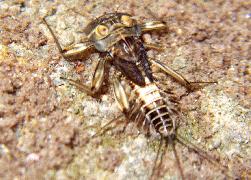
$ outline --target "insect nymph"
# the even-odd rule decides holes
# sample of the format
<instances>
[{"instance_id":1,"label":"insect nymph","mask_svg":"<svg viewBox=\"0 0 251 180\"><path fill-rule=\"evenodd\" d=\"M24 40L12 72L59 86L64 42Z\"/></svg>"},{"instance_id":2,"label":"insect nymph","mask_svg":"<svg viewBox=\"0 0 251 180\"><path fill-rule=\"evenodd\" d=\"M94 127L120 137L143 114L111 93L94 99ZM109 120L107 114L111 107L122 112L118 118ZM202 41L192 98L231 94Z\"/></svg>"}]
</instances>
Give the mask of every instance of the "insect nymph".
<instances>
[{"instance_id":1,"label":"insect nymph","mask_svg":"<svg viewBox=\"0 0 251 180\"><path fill-rule=\"evenodd\" d=\"M159 21L153 21L140 24L130 15L125 13L110 13L102 16L94 20L88 24L85 30L87 37L85 42L73 45L64 49L61 48L51 29L45 21L55 40L62 55L67 59L78 58L92 51L100 53L101 58L99 61L94 74L91 87L69 79L70 83L76 86L88 94L93 95L99 91L104 79L105 64L109 62L130 81L131 86L134 96L133 98L128 97L124 89L119 80L115 76L113 86L116 101L129 122L134 122L148 134L152 130L161 135L161 140L160 144L169 144L172 146L177 163L182 179L184 179L184 175L175 148L174 140L193 149L204 157L210 161L205 152L197 148L191 144L188 145L184 139L176 134L176 126L175 119L172 118L173 110L170 106L171 102L165 97L165 95L157 85L153 77L153 73L151 69L151 65L156 66L188 88L192 89L193 85L180 75L167 66L153 59L148 59L145 48L158 47L157 45L153 45L145 44L141 38L142 34L148 31L160 30L166 28L165 24ZM157 153L156 160L157 161L159 153Z\"/></svg>"}]
</instances>

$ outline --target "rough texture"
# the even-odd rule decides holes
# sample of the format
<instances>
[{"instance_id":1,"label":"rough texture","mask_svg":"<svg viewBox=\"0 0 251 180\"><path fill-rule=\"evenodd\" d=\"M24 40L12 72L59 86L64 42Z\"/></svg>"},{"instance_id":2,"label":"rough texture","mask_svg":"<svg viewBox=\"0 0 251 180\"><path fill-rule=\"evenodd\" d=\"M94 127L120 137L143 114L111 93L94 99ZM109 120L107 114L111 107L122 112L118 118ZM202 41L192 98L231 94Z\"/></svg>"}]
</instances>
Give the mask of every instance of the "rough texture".
<instances>
[{"instance_id":1,"label":"rough texture","mask_svg":"<svg viewBox=\"0 0 251 180\"><path fill-rule=\"evenodd\" d=\"M156 18L165 21L168 26L168 32L149 33L144 35L145 41L161 43L165 48L164 52L149 51L148 55L159 60L175 69L191 81L214 81L218 82L195 92L190 93L180 100L180 109L183 114L178 132L189 140L220 159L220 163L228 167L230 172L247 179L251 172L250 124L251 92L251 71L250 67L251 53L251 11L251 3L245 0L225 1L221 0L207 1L198 0L184 1L171 1L167 0L151 1L104 1L61 0L51 1L0 0L0 136L0 179L7 179L90 179L146 179L150 176L158 146L158 138L137 135L137 128L130 124L125 133L120 134L123 124L115 124L113 129L105 134L92 139L89 138L103 125L120 114L113 97L109 77L101 93L97 98L92 98L59 78L66 77L76 79L82 78L83 82L89 83L98 60L98 54L91 55L86 61L71 62L64 60L61 56L48 30L41 20L45 16L63 46L78 42L84 39L83 29L92 17L97 17L106 12L122 11L132 14L140 21L149 21ZM185 175L191 179L223 179L224 175L217 166L213 165L181 145L177 145L177 151L181 159ZM162 164L159 168L159 176L168 179L176 179L180 177L171 148L168 148ZM176 83L159 71L157 75L161 87L166 90L172 90L177 97L185 93L185 88Z\"/></svg>"}]
</instances>

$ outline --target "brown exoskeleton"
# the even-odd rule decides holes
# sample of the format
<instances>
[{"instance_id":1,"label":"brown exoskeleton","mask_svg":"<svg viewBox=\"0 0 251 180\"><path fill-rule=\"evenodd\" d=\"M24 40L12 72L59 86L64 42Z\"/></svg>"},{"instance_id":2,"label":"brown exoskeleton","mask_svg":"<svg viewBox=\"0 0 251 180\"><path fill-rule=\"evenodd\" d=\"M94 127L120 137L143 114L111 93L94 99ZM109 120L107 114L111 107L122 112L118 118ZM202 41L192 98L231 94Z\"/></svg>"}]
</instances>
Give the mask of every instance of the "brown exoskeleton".
<instances>
[{"instance_id":1,"label":"brown exoskeleton","mask_svg":"<svg viewBox=\"0 0 251 180\"><path fill-rule=\"evenodd\" d=\"M145 44L141 38L142 34L148 31L160 30L166 28L165 24L159 21L154 21L143 23L138 23L131 15L124 13L110 13L97 18L87 25L85 32L88 38L85 42L73 45L62 49L48 24L45 22L53 36L62 55L66 58L77 58L86 54L92 51L99 52L103 58L100 59L94 73L91 87L69 79L71 84L75 85L89 95L93 95L99 91L104 79L105 65L108 61L131 82L132 90L135 98L128 97L123 87L118 79L114 77L114 92L116 101L129 122L134 122L148 133L153 130L161 136L160 149L164 141L166 147L169 143L172 147L182 179L185 179L175 148L174 140L192 149L209 161L215 163L214 159L208 155L203 151L187 141L179 135L176 134L176 125L175 119L171 116L176 112L170 107L171 102L165 96L164 92L156 85L150 65L156 66L191 90L194 86L182 76L167 66L153 59L148 59L145 47L149 47L158 48L158 45L149 44ZM158 151L155 162L155 166L160 152ZM154 173L155 167L154 167L152 175Z\"/></svg>"},{"instance_id":2,"label":"brown exoskeleton","mask_svg":"<svg viewBox=\"0 0 251 180\"><path fill-rule=\"evenodd\" d=\"M159 49L159 45L153 44L146 44L142 41L141 37L144 32L165 29L166 25L160 21L153 21L140 24L128 14L124 13L108 13L96 19L87 25L85 29L85 32L87 36L87 40L82 43L72 45L63 49L62 49L53 32L44 19L44 21L52 34L62 55L67 59L72 59L81 57L92 52L99 52L104 58L100 59L94 74L91 87L89 87L83 84L78 84L76 85L90 95L92 95L99 91L104 78L104 71L106 62L109 61L125 76L134 83L141 86L145 85L144 77L146 76L153 83L153 77L150 65L150 63L160 68L184 85L190 88L192 88L191 84L185 78L167 66L153 59L148 59L145 47ZM75 84L77 83L71 80L71 83Z\"/></svg>"}]
</instances>

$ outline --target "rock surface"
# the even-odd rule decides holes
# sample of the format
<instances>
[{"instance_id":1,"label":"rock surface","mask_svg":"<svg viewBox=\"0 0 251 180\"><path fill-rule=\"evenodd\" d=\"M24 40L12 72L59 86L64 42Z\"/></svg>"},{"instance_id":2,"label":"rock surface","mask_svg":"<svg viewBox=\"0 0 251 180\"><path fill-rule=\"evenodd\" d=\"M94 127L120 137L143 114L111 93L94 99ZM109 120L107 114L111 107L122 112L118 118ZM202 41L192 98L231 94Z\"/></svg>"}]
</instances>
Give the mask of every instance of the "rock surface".
<instances>
[{"instance_id":1,"label":"rock surface","mask_svg":"<svg viewBox=\"0 0 251 180\"><path fill-rule=\"evenodd\" d=\"M94 54L84 61L71 62L63 59L59 52L51 35L41 19L45 17L55 32L61 45L65 46L79 42L84 39L83 29L90 20L105 13L120 11L132 14L140 21L149 21L157 18L166 22L168 26L168 32L155 32L144 35L144 39L149 42L162 43L165 49L163 52L149 51L148 55L161 61L176 70L183 75L190 81L217 81L217 84L209 85L184 97L180 101L180 109L183 114L178 132L188 140L196 144L204 150L218 158L219 162L229 169L229 173L249 179L251 175L250 121L251 95L251 18L250 14L251 3L244 0L225 1L221 0L205 1L201 0L179 1L166 0L152 1L148 0L136 1L130 0L126 2L121 0L115 2L110 0L104 1L61 0L51 1L0 0L0 118L0 179L146 179L150 177L158 147L159 141L157 137L147 137L137 131L136 127L131 123L122 135L123 124L114 124L112 130L91 140L91 136L97 132L99 128L110 120L119 116L120 112L114 100L111 85L111 78L107 80L101 93L97 98L92 98L60 78L65 77L75 79L79 79L88 84L91 78L98 60L98 54ZM197 154L178 144L177 151L180 157L185 176L189 179L224 179L226 173L221 172L218 166L208 162ZM158 168L158 177L165 179L179 179L180 175L171 148L168 147L162 163ZM161 89L170 90L178 97L185 93L185 88L161 72L156 72ZM114 72L112 68L110 75Z\"/></svg>"}]
</instances>

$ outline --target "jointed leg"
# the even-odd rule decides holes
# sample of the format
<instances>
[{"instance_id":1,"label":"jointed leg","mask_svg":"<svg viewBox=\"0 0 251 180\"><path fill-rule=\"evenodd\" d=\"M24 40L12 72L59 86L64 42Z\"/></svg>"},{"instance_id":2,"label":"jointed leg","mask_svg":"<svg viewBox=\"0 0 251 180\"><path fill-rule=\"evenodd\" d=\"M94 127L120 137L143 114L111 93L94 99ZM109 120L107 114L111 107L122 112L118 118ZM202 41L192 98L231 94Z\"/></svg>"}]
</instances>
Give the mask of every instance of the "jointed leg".
<instances>
[{"instance_id":1,"label":"jointed leg","mask_svg":"<svg viewBox=\"0 0 251 180\"><path fill-rule=\"evenodd\" d=\"M155 30L159 30L167 28L167 27L163 22L159 21L150 21L152 22L147 22L140 25L142 32L145 32Z\"/></svg>"},{"instance_id":2,"label":"jointed leg","mask_svg":"<svg viewBox=\"0 0 251 180\"><path fill-rule=\"evenodd\" d=\"M66 59L78 59L89 52L95 49L92 43L87 40L81 43L75 44L67 47L63 49L60 44L55 34L47 22L45 18L43 18L43 21L49 30L56 44L58 49L62 56Z\"/></svg>"},{"instance_id":3,"label":"jointed leg","mask_svg":"<svg viewBox=\"0 0 251 180\"><path fill-rule=\"evenodd\" d=\"M89 95L93 96L94 95L98 92L103 82L104 78L105 70L105 66L107 59L108 58L104 58L99 61L97 66L96 67L93 77L91 87L88 86L80 83L80 82L69 79L65 79L71 84L75 86L81 90Z\"/></svg>"},{"instance_id":4,"label":"jointed leg","mask_svg":"<svg viewBox=\"0 0 251 180\"><path fill-rule=\"evenodd\" d=\"M195 86L196 84L199 85L197 84L207 83L205 84L214 83L218 83L216 82L190 82L183 77L182 75L171 69L171 68L164 64L158 61L151 59L150 58L150 62L154 65L158 67L162 70L167 74L174 78L176 80L183 85L188 89L192 91L201 87Z\"/></svg>"},{"instance_id":5,"label":"jointed leg","mask_svg":"<svg viewBox=\"0 0 251 180\"><path fill-rule=\"evenodd\" d=\"M113 84L113 88L116 101L118 104L120 109L123 113L127 113L130 107L129 106L129 101L124 89L123 86L122 86L117 78L115 78Z\"/></svg>"},{"instance_id":6,"label":"jointed leg","mask_svg":"<svg viewBox=\"0 0 251 180\"><path fill-rule=\"evenodd\" d=\"M128 100L125 92L124 89L118 80L118 79L115 78L113 84L114 91L116 102L118 103L119 107L122 111L122 112L126 113L129 109L129 102ZM92 136L94 138L98 136L103 134L104 133L109 130L109 126L113 123L116 122L120 122L123 115L121 115L118 117L113 119L107 123L102 127ZM127 120L125 126L123 128L122 133L125 130L129 122L129 120Z\"/></svg>"},{"instance_id":7,"label":"jointed leg","mask_svg":"<svg viewBox=\"0 0 251 180\"><path fill-rule=\"evenodd\" d=\"M153 65L154 65L158 67L166 73L172 77L183 85L187 87L190 87L190 82L183 77L182 75L171 69L171 68L164 64L158 61L151 59L150 60Z\"/></svg>"},{"instance_id":8,"label":"jointed leg","mask_svg":"<svg viewBox=\"0 0 251 180\"><path fill-rule=\"evenodd\" d=\"M124 126L122 132L124 132L131 119L134 117L132 117L133 115L135 106L130 107L130 104L129 99L126 94L124 89L117 78L115 78L113 84L114 93L116 101L119 106L120 110L123 112L126 117L126 121Z\"/></svg>"},{"instance_id":9,"label":"jointed leg","mask_svg":"<svg viewBox=\"0 0 251 180\"><path fill-rule=\"evenodd\" d=\"M99 129L92 137L93 138L97 137L103 134L109 130L110 129L112 128L109 128L110 125L115 122L120 123L122 122L121 118L124 116L122 115L119 116L111 120Z\"/></svg>"},{"instance_id":10,"label":"jointed leg","mask_svg":"<svg viewBox=\"0 0 251 180\"><path fill-rule=\"evenodd\" d=\"M154 43L144 43L144 47L147 49L151 49L159 51L164 51L164 47L161 45Z\"/></svg>"}]
</instances>

